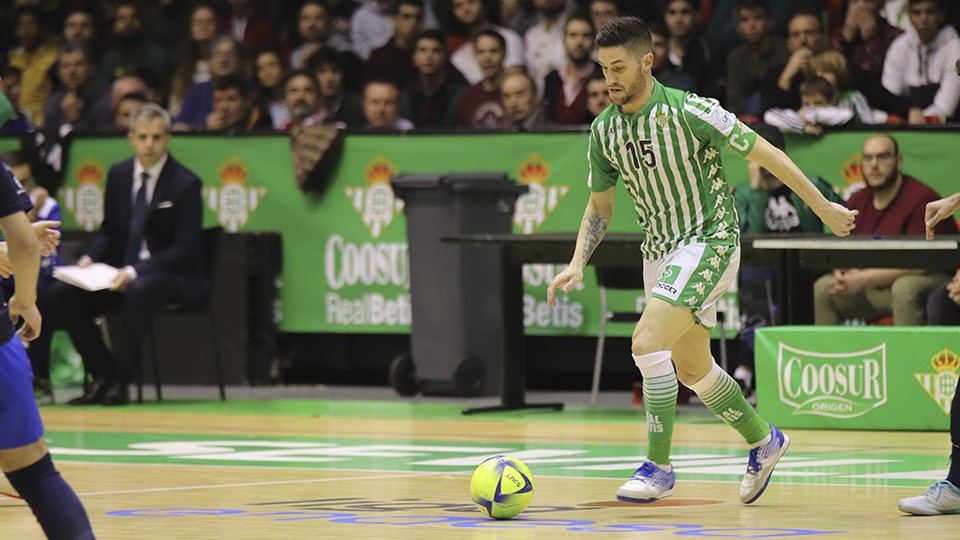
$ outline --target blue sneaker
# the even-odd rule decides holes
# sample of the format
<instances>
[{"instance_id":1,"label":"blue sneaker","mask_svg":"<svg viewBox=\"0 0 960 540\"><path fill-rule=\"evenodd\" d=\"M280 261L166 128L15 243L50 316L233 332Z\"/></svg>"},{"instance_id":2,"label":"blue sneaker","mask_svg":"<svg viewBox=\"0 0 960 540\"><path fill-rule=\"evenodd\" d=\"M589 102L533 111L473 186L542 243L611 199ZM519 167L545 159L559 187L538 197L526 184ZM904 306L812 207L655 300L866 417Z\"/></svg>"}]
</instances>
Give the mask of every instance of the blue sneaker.
<instances>
[{"instance_id":1,"label":"blue sneaker","mask_svg":"<svg viewBox=\"0 0 960 540\"><path fill-rule=\"evenodd\" d=\"M671 465L670 471L665 471L651 461L645 461L636 471L633 477L621 486L616 493L617 499L627 502L638 503L647 503L673 495L675 483L675 474Z\"/></svg>"},{"instance_id":2,"label":"blue sneaker","mask_svg":"<svg viewBox=\"0 0 960 540\"><path fill-rule=\"evenodd\" d=\"M944 480L936 483L926 492L918 496L901 499L898 506L899 510L909 514L926 516L931 515L954 514L960 513L960 489L949 481Z\"/></svg>"},{"instance_id":3,"label":"blue sneaker","mask_svg":"<svg viewBox=\"0 0 960 540\"><path fill-rule=\"evenodd\" d=\"M746 504L751 504L761 496L766 488L775 466L787 450L790 443L790 438L776 427L771 425L771 437L768 443L750 450L747 471L743 478L740 489L740 499Z\"/></svg>"}]
</instances>

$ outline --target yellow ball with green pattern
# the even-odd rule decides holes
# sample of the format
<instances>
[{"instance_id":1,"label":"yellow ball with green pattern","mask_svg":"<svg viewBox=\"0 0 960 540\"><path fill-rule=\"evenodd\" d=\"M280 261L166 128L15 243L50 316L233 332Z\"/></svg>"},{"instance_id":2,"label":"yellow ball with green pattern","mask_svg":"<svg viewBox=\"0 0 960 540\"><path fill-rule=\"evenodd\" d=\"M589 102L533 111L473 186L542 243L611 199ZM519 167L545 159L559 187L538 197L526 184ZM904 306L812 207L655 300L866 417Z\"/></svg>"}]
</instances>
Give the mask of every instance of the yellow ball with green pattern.
<instances>
[{"instance_id":1,"label":"yellow ball with green pattern","mask_svg":"<svg viewBox=\"0 0 960 540\"><path fill-rule=\"evenodd\" d=\"M511 456L499 455L485 460L477 467L472 476L470 486L472 500L484 515L497 519L511 519L527 508L534 494L533 477L528 467L520 460Z\"/></svg>"}]
</instances>

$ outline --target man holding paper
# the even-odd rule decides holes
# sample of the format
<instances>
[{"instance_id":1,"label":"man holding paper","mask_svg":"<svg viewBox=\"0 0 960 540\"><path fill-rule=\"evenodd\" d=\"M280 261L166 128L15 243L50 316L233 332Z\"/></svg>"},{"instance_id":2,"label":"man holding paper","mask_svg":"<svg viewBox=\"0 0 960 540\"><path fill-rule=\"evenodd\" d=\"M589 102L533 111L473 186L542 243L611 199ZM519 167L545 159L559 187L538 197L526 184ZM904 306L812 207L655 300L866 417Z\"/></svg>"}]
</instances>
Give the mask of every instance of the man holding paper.
<instances>
[{"instance_id":1,"label":"man holding paper","mask_svg":"<svg viewBox=\"0 0 960 540\"><path fill-rule=\"evenodd\" d=\"M109 170L104 198L104 216L99 232L76 266L92 270L104 268L93 263L102 263L118 269L104 289L86 284L82 277L66 278L50 287L50 306L58 323L67 330L88 371L95 377L84 395L71 401L75 405L87 404L122 405L129 402L128 385L140 364L142 345L154 312L171 303L193 304L201 301L206 293L203 277L201 182L197 176L169 155L168 146L171 136L171 121L168 112L156 105L146 103L131 115L128 137L136 156L112 166ZM115 351L111 353L95 323L96 316L119 308L122 318L122 333Z\"/></svg>"}]
</instances>

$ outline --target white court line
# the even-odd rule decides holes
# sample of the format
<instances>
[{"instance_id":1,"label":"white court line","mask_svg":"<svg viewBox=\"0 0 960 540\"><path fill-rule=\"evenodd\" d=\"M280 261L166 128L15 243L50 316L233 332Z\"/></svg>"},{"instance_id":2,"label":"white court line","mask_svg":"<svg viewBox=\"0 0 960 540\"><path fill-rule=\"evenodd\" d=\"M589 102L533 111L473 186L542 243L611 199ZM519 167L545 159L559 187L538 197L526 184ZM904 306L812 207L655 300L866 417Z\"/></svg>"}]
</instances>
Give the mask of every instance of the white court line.
<instances>
[{"instance_id":1,"label":"white court line","mask_svg":"<svg viewBox=\"0 0 960 540\"><path fill-rule=\"evenodd\" d=\"M464 474L458 471L432 472L414 472L390 475L337 478L255 482L211 485L203 485L162 488L151 488L143 489L77 493L83 496L130 494L179 491L203 489L212 489L259 486L278 485L285 485L360 480L381 480L395 478L405 478L413 476L427 476L457 474Z\"/></svg>"}]
</instances>

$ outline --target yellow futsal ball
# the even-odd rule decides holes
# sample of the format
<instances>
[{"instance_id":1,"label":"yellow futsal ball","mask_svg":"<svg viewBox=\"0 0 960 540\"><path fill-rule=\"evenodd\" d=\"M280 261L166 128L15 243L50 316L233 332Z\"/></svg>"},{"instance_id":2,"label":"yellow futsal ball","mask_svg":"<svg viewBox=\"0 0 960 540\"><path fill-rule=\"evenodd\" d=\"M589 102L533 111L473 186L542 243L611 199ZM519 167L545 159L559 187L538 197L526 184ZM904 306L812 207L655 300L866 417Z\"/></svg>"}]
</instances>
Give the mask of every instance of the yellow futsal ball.
<instances>
[{"instance_id":1,"label":"yellow futsal ball","mask_svg":"<svg viewBox=\"0 0 960 540\"><path fill-rule=\"evenodd\" d=\"M470 488L472 500L483 514L496 519L510 519L522 512L529 504L534 494L533 477L528 467L519 459L509 456L498 455L483 461L474 472L471 479Z\"/></svg>"}]
</instances>

